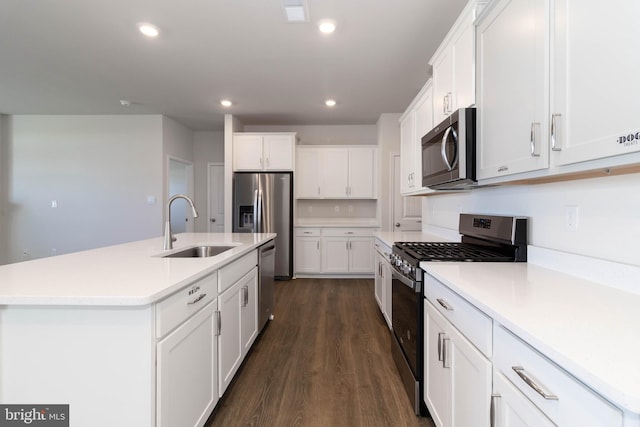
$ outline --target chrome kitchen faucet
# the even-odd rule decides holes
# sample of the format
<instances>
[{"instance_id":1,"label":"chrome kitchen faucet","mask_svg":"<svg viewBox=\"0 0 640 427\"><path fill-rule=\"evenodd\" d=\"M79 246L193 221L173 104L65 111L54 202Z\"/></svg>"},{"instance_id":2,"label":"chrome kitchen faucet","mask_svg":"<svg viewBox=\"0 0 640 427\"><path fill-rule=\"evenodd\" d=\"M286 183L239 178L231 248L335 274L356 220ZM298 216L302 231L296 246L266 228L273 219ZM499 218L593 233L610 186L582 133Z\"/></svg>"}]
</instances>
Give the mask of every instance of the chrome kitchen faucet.
<instances>
[{"instance_id":1,"label":"chrome kitchen faucet","mask_svg":"<svg viewBox=\"0 0 640 427\"><path fill-rule=\"evenodd\" d=\"M168 250L173 249L173 243L177 239L172 235L171 224L171 213L170 209L173 201L179 198L185 199L190 205L194 218L198 218L198 214L194 205L194 202L187 196L183 194L178 194L171 197L168 202L166 210L166 217L167 219L165 224L164 241L163 249Z\"/></svg>"}]
</instances>

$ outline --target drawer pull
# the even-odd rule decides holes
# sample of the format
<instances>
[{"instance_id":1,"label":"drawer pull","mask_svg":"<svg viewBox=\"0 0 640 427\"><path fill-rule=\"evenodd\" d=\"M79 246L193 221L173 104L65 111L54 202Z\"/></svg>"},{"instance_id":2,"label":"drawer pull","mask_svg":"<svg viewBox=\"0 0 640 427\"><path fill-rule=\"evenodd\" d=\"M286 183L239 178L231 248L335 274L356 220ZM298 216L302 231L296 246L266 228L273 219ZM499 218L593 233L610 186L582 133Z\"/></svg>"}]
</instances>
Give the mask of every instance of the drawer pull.
<instances>
[{"instance_id":1,"label":"drawer pull","mask_svg":"<svg viewBox=\"0 0 640 427\"><path fill-rule=\"evenodd\" d=\"M512 368L516 373L525 383L546 400L558 400L557 396L547 391L541 386L536 383L533 379L526 374L524 368L520 366L513 366Z\"/></svg>"},{"instance_id":2,"label":"drawer pull","mask_svg":"<svg viewBox=\"0 0 640 427\"><path fill-rule=\"evenodd\" d=\"M207 294L205 292L204 294L200 294L198 297L193 300L188 302L187 304L190 305L195 304L202 300L202 299L206 297Z\"/></svg>"},{"instance_id":3,"label":"drawer pull","mask_svg":"<svg viewBox=\"0 0 640 427\"><path fill-rule=\"evenodd\" d=\"M440 298L437 298L436 301L444 308L449 311L453 311L454 310L447 302Z\"/></svg>"}]
</instances>

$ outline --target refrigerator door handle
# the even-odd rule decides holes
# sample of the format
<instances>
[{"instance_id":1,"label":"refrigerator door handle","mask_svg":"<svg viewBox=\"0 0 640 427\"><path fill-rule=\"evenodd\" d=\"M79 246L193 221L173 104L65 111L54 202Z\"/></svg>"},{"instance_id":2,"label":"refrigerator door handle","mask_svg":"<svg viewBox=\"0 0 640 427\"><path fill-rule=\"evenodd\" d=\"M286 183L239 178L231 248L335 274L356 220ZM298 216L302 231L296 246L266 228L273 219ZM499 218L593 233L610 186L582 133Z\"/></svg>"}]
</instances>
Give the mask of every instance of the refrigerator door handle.
<instances>
[{"instance_id":1,"label":"refrigerator door handle","mask_svg":"<svg viewBox=\"0 0 640 427\"><path fill-rule=\"evenodd\" d=\"M256 189L255 191L254 189L253 210L253 228L252 232L256 233L257 232L258 222L258 189Z\"/></svg>"},{"instance_id":2,"label":"refrigerator door handle","mask_svg":"<svg viewBox=\"0 0 640 427\"><path fill-rule=\"evenodd\" d=\"M255 215L256 221L256 230L253 232L260 233L264 232L263 217L263 195L262 190L256 190L257 194L257 214Z\"/></svg>"}]
</instances>

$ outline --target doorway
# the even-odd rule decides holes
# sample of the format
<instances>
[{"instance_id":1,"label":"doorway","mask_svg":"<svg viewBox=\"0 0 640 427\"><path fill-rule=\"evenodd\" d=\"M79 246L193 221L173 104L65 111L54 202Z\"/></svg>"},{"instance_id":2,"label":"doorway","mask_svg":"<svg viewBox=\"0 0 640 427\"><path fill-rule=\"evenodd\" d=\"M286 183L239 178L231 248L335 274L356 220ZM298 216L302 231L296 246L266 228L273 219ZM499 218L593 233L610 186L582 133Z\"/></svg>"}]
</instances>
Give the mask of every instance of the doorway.
<instances>
[{"instance_id":1,"label":"doorway","mask_svg":"<svg viewBox=\"0 0 640 427\"><path fill-rule=\"evenodd\" d=\"M225 215L224 214L224 163L208 163L208 232L224 232Z\"/></svg>"},{"instance_id":2,"label":"doorway","mask_svg":"<svg viewBox=\"0 0 640 427\"><path fill-rule=\"evenodd\" d=\"M183 194L188 196L193 200L194 176L193 163L188 161L172 157L169 157L169 181L167 202L172 195ZM189 205L184 199L176 199L171 206L171 228L173 233L194 232L194 223Z\"/></svg>"},{"instance_id":3,"label":"doorway","mask_svg":"<svg viewBox=\"0 0 640 427\"><path fill-rule=\"evenodd\" d=\"M391 227L389 229L392 231L420 231L422 228L422 197L414 196L401 196L400 191L401 186L400 179L401 162L399 154L391 154L392 172L392 179L390 192L392 203Z\"/></svg>"}]
</instances>

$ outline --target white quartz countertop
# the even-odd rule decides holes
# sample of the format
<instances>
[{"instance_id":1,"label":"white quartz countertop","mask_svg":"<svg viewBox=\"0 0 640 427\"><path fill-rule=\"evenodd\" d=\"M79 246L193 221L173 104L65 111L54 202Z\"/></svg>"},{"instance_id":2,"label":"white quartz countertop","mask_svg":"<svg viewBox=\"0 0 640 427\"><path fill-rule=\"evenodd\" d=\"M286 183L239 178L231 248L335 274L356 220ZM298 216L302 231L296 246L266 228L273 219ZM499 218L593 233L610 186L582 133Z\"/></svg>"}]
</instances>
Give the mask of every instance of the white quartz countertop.
<instances>
[{"instance_id":1,"label":"white quartz countertop","mask_svg":"<svg viewBox=\"0 0 640 427\"><path fill-rule=\"evenodd\" d=\"M181 288L229 263L264 243L275 238L276 234L219 233L178 233L173 250L164 253L162 237L29 261L0 266L0 305L145 305L153 303L173 293ZM177 252L185 248L200 245L234 245L233 249L218 255L206 258L163 258L158 255Z\"/></svg>"},{"instance_id":2,"label":"white quartz countertop","mask_svg":"<svg viewBox=\"0 0 640 427\"><path fill-rule=\"evenodd\" d=\"M459 262L437 263L421 262L421 267L430 274L576 377L615 404L633 413L640 413L640 295L605 286L529 263L469 263Z\"/></svg>"}]
</instances>

